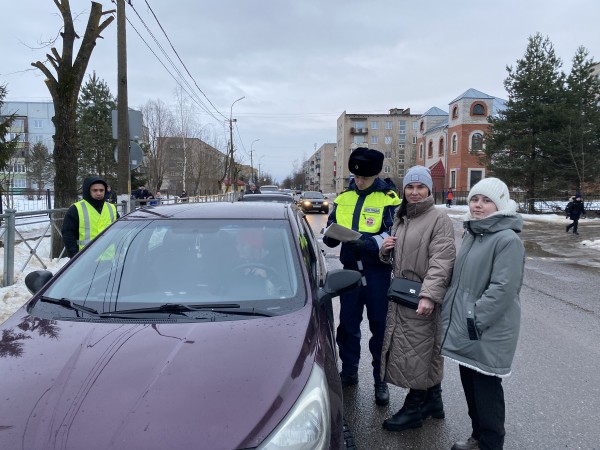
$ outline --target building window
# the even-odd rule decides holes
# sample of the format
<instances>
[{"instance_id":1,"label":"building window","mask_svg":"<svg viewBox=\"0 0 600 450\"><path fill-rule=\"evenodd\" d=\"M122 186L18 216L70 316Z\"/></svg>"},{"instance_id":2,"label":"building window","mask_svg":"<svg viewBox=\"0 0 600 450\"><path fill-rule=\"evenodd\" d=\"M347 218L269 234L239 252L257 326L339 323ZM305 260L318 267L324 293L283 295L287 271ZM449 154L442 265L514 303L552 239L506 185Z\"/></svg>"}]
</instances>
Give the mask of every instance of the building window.
<instances>
[{"instance_id":1,"label":"building window","mask_svg":"<svg viewBox=\"0 0 600 450\"><path fill-rule=\"evenodd\" d=\"M30 142L37 143L42 143L43 141L43 136L41 135L32 135L31 138Z\"/></svg>"},{"instance_id":2,"label":"building window","mask_svg":"<svg viewBox=\"0 0 600 450\"><path fill-rule=\"evenodd\" d=\"M405 144L399 143L398 148L402 150L406 149L405 148Z\"/></svg>"},{"instance_id":3,"label":"building window","mask_svg":"<svg viewBox=\"0 0 600 450\"><path fill-rule=\"evenodd\" d=\"M471 151L482 151L483 149L483 135L477 132L472 135L471 142Z\"/></svg>"},{"instance_id":4,"label":"building window","mask_svg":"<svg viewBox=\"0 0 600 450\"><path fill-rule=\"evenodd\" d=\"M11 183L13 187L18 188L25 188L26 186L26 180L24 179L13 179Z\"/></svg>"},{"instance_id":5,"label":"building window","mask_svg":"<svg viewBox=\"0 0 600 450\"><path fill-rule=\"evenodd\" d=\"M433 142L431 141L429 141L428 148L428 159L432 159L433 157Z\"/></svg>"},{"instance_id":6,"label":"building window","mask_svg":"<svg viewBox=\"0 0 600 450\"><path fill-rule=\"evenodd\" d=\"M390 167L391 166L386 165L383 167L383 171L385 174L389 174L391 172Z\"/></svg>"},{"instance_id":7,"label":"building window","mask_svg":"<svg viewBox=\"0 0 600 450\"><path fill-rule=\"evenodd\" d=\"M483 105L479 103L473 105L472 114L475 115L485 115L485 109Z\"/></svg>"},{"instance_id":8,"label":"building window","mask_svg":"<svg viewBox=\"0 0 600 450\"><path fill-rule=\"evenodd\" d=\"M392 157L391 151L387 150L389 151L385 151L385 158L389 158L388 159Z\"/></svg>"},{"instance_id":9,"label":"building window","mask_svg":"<svg viewBox=\"0 0 600 450\"><path fill-rule=\"evenodd\" d=\"M392 129L392 122L390 121L385 121L385 129Z\"/></svg>"},{"instance_id":10,"label":"building window","mask_svg":"<svg viewBox=\"0 0 600 450\"><path fill-rule=\"evenodd\" d=\"M417 123L416 121L412 123L412 126L413 130L417 130L418 128L418 121Z\"/></svg>"},{"instance_id":11,"label":"building window","mask_svg":"<svg viewBox=\"0 0 600 450\"><path fill-rule=\"evenodd\" d=\"M385 144L392 144L392 137L390 136L385 136Z\"/></svg>"},{"instance_id":12,"label":"building window","mask_svg":"<svg viewBox=\"0 0 600 450\"><path fill-rule=\"evenodd\" d=\"M456 170L451 170L450 173L450 187L453 189L457 188L456 187Z\"/></svg>"},{"instance_id":13,"label":"building window","mask_svg":"<svg viewBox=\"0 0 600 450\"><path fill-rule=\"evenodd\" d=\"M371 121L371 129L376 130L378 129L378 122L376 121Z\"/></svg>"},{"instance_id":14,"label":"building window","mask_svg":"<svg viewBox=\"0 0 600 450\"><path fill-rule=\"evenodd\" d=\"M365 123L364 121L355 121L354 124L354 128L357 129L362 129L366 128Z\"/></svg>"},{"instance_id":15,"label":"building window","mask_svg":"<svg viewBox=\"0 0 600 450\"><path fill-rule=\"evenodd\" d=\"M356 144L365 144L366 142L366 136L364 135L355 135L353 138L353 143Z\"/></svg>"},{"instance_id":16,"label":"building window","mask_svg":"<svg viewBox=\"0 0 600 450\"><path fill-rule=\"evenodd\" d=\"M457 119L458 117L458 106L454 106L454 108L452 110L452 117L453 119Z\"/></svg>"},{"instance_id":17,"label":"building window","mask_svg":"<svg viewBox=\"0 0 600 450\"><path fill-rule=\"evenodd\" d=\"M417 138L418 137L414 136L412 138L412 144L416 144L417 142Z\"/></svg>"},{"instance_id":18,"label":"building window","mask_svg":"<svg viewBox=\"0 0 600 450\"><path fill-rule=\"evenodd\" d=\"M371 136L371 144L378 144L378 136Z\"/></svg>"},{"instance_id":19,"label":"building window","mask_svg":"<svg viewBox=\"0 0 600 450\"><path fill-rule=\"evenodd\" d=\"M400 142L406 142L406 135L404 134L399 135L399 138L398 138Z\"/></svg>"},{"instance_id":20,"label":"building window","mask_svg":"<svg viewBox=\"0 0 600 450\"><path fill-rule=\"evenodd\" d=\"M483 172L482 170L474 169L469 169L469 189L470 189L478 182L483 178Z\"/></svg>"},{"instance_id":21,"label":"building window","mask_svg":"<svg viewBox=\"0 0 600 450\"><path fill-rule=\"evenodd\" d=\"M39 119L35 119L33 122L34 128L43 128L43 120Z\"/></svg>"},{"instance_id":22,"label":"building window","mask_svg":"<svg viewBox=\"0 0 600 450\"><path fill-rule=\"evenodd\" d=\"M421 121L420 124L419 129L422 133L424 130L424 121Z\"/></svg>"},{"instance_id":23,"label":"building window","mask_svg":"<svg viewBox=\"0 0 600 450\"><path fill-rule=\"evenodd\" d=\"M456 154L457 152L457 136L455 133L452 137L451 153Z\"/></svg>"},{"instance_id":24,"label":"building window","mask_svg":"<svg viewBox=\"0 0 600 450\"><path fill-rule=\"evenodd\" d=\"M423 160L424 158L424 148L422 142L419 147L419 159Z\"/></svg>"},{"instance_id":25,"label":"building window","mask_svg":"<svg viewBox=\"0 0 600 450\"><path fill-rule=\"evenodd\" d=\"M405 134L406 132L406 121L404 120L400 120L399 123L399 134Z\"/></svg>"},{"instance_id":26,"label":"building window","mask_svg":"<svg viewBox=\"0 0 600 450\"><path fill-rule=\"evenodd\" d=\"M441 158L444 154L444 142L443 138L440 138L439 143L438 152L438 154Z\"/></svg>"}]
</instances>

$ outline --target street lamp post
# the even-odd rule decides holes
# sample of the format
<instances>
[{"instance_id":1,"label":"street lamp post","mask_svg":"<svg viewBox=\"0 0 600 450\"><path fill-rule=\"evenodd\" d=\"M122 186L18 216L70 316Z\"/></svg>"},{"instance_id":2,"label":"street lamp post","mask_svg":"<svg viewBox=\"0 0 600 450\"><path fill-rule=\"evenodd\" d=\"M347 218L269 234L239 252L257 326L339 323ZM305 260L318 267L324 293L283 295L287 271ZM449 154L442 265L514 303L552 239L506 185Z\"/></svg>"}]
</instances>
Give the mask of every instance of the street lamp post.
<instances>
[{"instance_id":1,"label":"street lamp post","mask_svg":"<svg viewBox=\"0 0 600 450\"><path fill-rule=\"evenodd\" d=\"M230 134L230 165L229 167L230 183L232 191L232 202L234 199L234 184L233 186L234 180L233 181L234 174L234 156L233 133L233 122L238 120L232 118L232 110L235 103L245 98L245 95L232 103L230 110L229 128Z\"/></svg>"},{"instance_id":2,"label":"street lamp post","mask_svg":"<svg viewBox=\"0 0 600 450\"><path fill-rule=\"evenodd\" d=\"M255 176L254 178L253 163L253 146L255 142L260 141L260 139L256 139L252 142L251 147L250 153L251 163L251 182L252 182L256 183Z\"/></svg>"}]
</instances>

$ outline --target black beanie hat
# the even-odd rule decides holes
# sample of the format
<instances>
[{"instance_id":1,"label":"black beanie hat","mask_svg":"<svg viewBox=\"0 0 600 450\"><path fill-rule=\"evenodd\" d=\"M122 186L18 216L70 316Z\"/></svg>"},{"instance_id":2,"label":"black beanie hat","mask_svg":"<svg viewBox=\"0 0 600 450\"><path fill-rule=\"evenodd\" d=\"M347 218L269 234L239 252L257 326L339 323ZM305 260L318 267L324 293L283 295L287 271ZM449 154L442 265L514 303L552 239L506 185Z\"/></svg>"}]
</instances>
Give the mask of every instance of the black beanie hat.
<instances>
[{"instance_id":1,"label":"black beanie hat","mask_svg":"<svg viewBox=\"0 0 600 450\"><path fill-rule=\"evenodd\" d=\"M351 173L355 175L368 177L377 175L381 172L383 165L384 155L377 150L361 147L356 149L351 153L348 164L348 168Z\"/></svg>"}]
</instances>

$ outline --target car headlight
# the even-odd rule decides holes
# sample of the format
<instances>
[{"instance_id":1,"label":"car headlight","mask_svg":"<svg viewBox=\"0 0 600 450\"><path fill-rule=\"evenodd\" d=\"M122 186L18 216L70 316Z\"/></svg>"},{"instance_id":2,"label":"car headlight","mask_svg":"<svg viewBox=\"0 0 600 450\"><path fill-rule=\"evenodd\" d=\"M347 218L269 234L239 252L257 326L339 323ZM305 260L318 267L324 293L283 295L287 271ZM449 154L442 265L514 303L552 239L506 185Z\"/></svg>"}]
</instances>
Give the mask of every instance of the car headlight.
<instances>
[{"instance_id":1,"label":"car headlight","mask_svg":"<svg viewBox=\"0 0 600 450\"><path fill-rule=\"evenodd\" d=\"M306 201L306 200L302 203L306 206L310 206L311 204L311 202L310 201Z\"/></svg>"},{"instance_id":2,"label":"car headlight","mask_svg":"<svg viewBox=\"0 0 600 450\"><path fill-rule=\"evenodd\" d=\"M329 202L328 204L328 201L323 201L322 205L324 206L328 206Z\"/></svg>"},{"instance_id":3,"label":"car headlight","mask_svg":"<svg viewBox=\"0 0 600 450\"><path fill-rule=\"evenodd\" d=\"M330 407L328 392L328 387L324 371L318 364L314 364L312 372L304 389L299 398L283 420L263 442L256 449L269 449L304 450L308 449L315 450L327 449L329 447L331 430Z\"/></svg>"}]
</instances>

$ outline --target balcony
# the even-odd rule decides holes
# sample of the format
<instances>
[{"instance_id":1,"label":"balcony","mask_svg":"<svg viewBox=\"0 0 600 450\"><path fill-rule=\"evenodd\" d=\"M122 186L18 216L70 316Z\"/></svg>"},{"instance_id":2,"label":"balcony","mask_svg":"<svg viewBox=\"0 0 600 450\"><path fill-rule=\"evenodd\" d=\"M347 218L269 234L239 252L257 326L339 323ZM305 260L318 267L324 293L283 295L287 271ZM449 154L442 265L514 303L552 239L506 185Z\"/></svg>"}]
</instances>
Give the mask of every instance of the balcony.
<instances>
[{"instance_id":1,"label":"balcony","mask_svg":"<svg viewBox=\"0 0 600 450\"><path fill-rule=\"evenodd\" d=\"M356 135L364 135L368 133L368 128L356 128L352 127L351 130L351 134Z\"/></svg>"}]
</instances>

